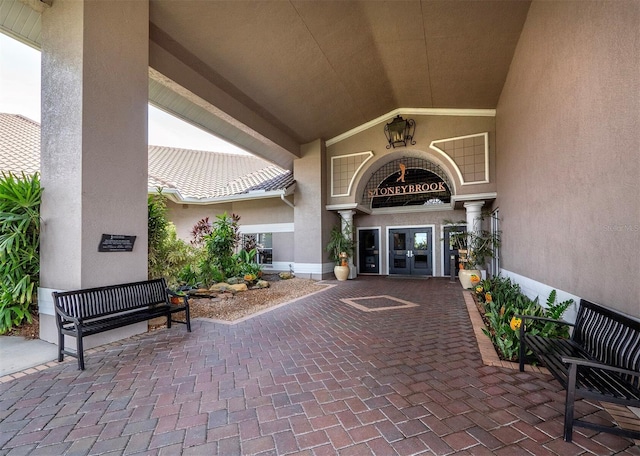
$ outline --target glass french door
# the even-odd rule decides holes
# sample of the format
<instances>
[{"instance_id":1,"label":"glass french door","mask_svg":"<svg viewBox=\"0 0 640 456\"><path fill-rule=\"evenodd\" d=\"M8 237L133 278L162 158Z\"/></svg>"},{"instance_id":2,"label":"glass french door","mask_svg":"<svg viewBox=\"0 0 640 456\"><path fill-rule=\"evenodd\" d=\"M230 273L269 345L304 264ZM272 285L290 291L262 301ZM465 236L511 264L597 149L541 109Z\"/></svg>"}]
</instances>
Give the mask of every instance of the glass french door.
<instances>
[{"instance_id":1,"label":"glass french door","mask_svg":"<svg viewBox=\"0 0 640 456\"><path fill-rule=\"evenodd\" d=\"M425 276L433 275L432 254L432 228L414 228L406 229L389 229L389 274Z\"/></svg>"}]
</instances>

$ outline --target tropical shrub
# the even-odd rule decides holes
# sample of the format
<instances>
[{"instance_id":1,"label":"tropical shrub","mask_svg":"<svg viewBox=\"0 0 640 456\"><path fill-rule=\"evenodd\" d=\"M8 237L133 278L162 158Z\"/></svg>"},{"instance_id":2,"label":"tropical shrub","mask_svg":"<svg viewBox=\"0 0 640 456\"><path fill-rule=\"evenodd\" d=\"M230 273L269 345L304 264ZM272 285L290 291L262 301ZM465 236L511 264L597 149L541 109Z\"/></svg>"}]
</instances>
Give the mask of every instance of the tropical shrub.
<instances>
[{"instance_id":1,"label":"tropical shrub","mask_svg":"<svg viewBox=\"0 0 640 456\"><path fill-rule=\"evenodd\" d=\"M226 212L215 217L217 218L212 224L210 233L203 236L205 248L205 254L199 263L200 281L206 285L222 281L227 278L239 276L240 272L237 259L234 255L235 249L240 241L239 224L240 217L234 214L229 217Z\"/></svg>"},{"instance_id":2,"label":"tropical shrub","mask_svg":"<svg viewBox=\"0 0 640 456\"><path fill-rule=\"evenodd\" d=\"M518 284L512 283L510 279L497 276L482 282L474 288L477 300L484 307L484 318L487 328L483 328L483 332L491 339L500 357L505 360L515 361L519 358L520 337L519 328L522 322L515 318L515 314L536 316L559 319L569 306L573 303L572 299L562 302L557 302L555 289L551 292L544 307L539 304L539 298L531 299L523 294ZM548 337L565 338L569 335L566 326L561 326L554 323L528 320L527 325L527 332ZM526 355L529 356L533 354L529 349Z\"/></svg>"},{"instance_id":3,"label":"tropical shrub","mask_svg":"<svg viewBox=\"0 0 640 456\"><path fill-rule=\"evenodd\" d=\"M206 236L210 235L212 230L212 224L207 216L196 223L191 231L191 238L192 236L191 244L195 246L200 248L205 246L205 240Z\"/></svg>"},{"instance_id":4,"label":"tropical shrub","mask_svg":"<svg viewBox=\"0 0 640 456\"><path fill-rule=\"evenodd\" d=\"M241 251L234 253L241 241L239 226L240 216L234 214L230 216L226 213L216 216L215 222L210 222L208 217L201 219L196 223L191 231L191 246L193 246L194 255L191 261L183 267L179 274L179 280L182 285L191 287L196 286L207 286L237 277L249 282L253 282L262 275L261 266L256 262L257 248L247 249L250 244L245 243Z\"/></svg>"},{"instance_id":5,"label":"tropical shrub","mask_svg":"<svg viewBox=\"0 0 640 456\"><path fill-rule=\"evenodd\" d=\"M254 248L250 250L242 250L236 254L236 258L238 265L239 274L244 277L245 281L252 282L254 281L262 275L262 266L256 262L257 253L257 249ZM248 279L247 277L253 277Z\"/></svg>"},{"instance_id":6,"label":"tropical shrub","mask_svg":"<svg viewBox=\"0 0 640 456\"><path fill-rule=\"evenodd\" d=\"M3 172L0 181L0 274L2 278L0 285L0 334L4 334L25 320L30 323L32 319L31 314L36 312L37 299L36 294L39 281L40 259L39 253L40 233L40 207L42 191L38 174L27 176L22 172L21 178L13 174Z\"/></svg>"},{"instance_id":7,"label":"tropical shrub","mask_svg":"<svg viewBox=\"0 0 640 456\"><path fill-rule=\"evenodd\" d=\"M175 225L169 221L167 214L166 199L160 188L157 193L148 196L148 273L149 279L164 277L170 287L176 286L180 281L181 273L186 266L192 264L197 256L197 249L178 238Z\"/></svg>"}]
</instances>

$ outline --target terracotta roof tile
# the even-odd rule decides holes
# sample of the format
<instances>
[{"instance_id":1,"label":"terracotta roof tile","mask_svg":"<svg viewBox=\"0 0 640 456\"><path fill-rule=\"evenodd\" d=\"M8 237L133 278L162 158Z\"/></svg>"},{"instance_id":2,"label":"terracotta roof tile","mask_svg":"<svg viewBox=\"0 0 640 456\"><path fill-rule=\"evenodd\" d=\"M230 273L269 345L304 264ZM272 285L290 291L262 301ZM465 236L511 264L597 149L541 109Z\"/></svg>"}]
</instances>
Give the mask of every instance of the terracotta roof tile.
<instances>
[{"instance_id":1,"label":"terracotta roof tile","mask_svg":"<svg viewBox=\"0 0 640 456\"><path fill-rule=\"evenodd\" d=\"M8 114L4 114L0 113L0 170L6 172L33 174L40 170L40 125L36 122L20 115Z\"/></svg>"},{"instance_id":2,"label":"terracotta roof tile","mask_svg":"<svg viewBox=\"0 0 640 456\"><path fill-rule=\"evenodd\" d=\"M156 146L149 146L149 156L148 187L177 190L183 198L196 199L212 199L247 193L251 191L261 190L268 191L282 190L293 184L292 172L280 168L260 158L250 156ZM19 115L0 113L0 171L24 172L30 174L40 170L40 124Z\"/></svg>"}]
</instances>

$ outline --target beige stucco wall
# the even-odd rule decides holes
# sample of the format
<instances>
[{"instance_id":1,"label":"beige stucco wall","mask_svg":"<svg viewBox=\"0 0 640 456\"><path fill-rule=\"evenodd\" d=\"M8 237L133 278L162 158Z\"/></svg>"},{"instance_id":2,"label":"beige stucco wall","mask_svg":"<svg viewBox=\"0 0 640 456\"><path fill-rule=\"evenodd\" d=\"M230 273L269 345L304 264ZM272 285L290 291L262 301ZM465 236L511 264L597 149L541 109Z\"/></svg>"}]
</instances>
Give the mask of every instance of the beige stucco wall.
<instances>
[{"instance_id":1,"label":"beige stucco wall","mask_svg":"<svg viewBox=\"0 0 640 456\"><path fill-rule=\"evenodd\" d=\"M331 189L329 184L327 190L328 205L342 204L361 201L363 190L372 174L385 164L395 159L405 156L413 156L425 158L439 165L445 169L454 186L453 191L458 195L492 192L496 192L495 175L495 118L490 116L475 117L471 116L436 115L425 115L415 116L404 115L403 118L412 118L416 121L415 138L415 145L393 149L386 149L387 142L383 132L386 121L327 147L327 155L326 164L329 174L331 170L331 157L339 156L369 151L373 152L373 158L366 162L356 177L356 184L349 196L331 197ZM475 184L463 186L451 163L440 153L435 151L429 147L432 141L455 137L484 133L489 132L489 184Z\"/></svg>"},{"instance_id":2,"label":"beige stucco wall","mask_svg":"<svg viewBox=\"0 0 640 456\"><path fill-rule=\"evenodd\" d=\"M191 241L191 231L196 222L206 217L213 222L216 216L224 213L240 215L240 232L272 232L273 266L265 265L264 270L280 271L289 269L289 264L294 264L293 217L294 209L287 205L280 198L268 198L222 204L199 205L179 204L168 201L167 206L169 219L176 225L178 236L185 241Z\"/></svg>"},{"instance_id":3,"label":"beige stucco wall","mask_svg":"<svg viewBox=\"0 0 640 456\"><path fill-rule=\"evenodd\" d=\"M504 269L582 297L614 307L640 317L640 286L636 268L640 244L640 2L565 2L534 2L531 7L497 109L497 170L498 198L503 230L502 265Z\"/></svg>"},{"instance_id":4,"label":"beige stucco wall","mask_svg":"<svg viewBox=\"0 0 640 456\"><path fill-rule=\"evenodd\" d=\"M251 201L243 201L231 203L202 205L188 204L180 204L169 201L167 205L169 219L176 225L178 236L182 239L189 241L191 237L190 233L194 225L203 218L208 217L210 221L214 221L216 216L225 212L230 215L235 214L240 216L240 225L256 225L293 223L293 213L294 209L287 205L278 198L270 198Z\"/></svg>"}]
</instances>

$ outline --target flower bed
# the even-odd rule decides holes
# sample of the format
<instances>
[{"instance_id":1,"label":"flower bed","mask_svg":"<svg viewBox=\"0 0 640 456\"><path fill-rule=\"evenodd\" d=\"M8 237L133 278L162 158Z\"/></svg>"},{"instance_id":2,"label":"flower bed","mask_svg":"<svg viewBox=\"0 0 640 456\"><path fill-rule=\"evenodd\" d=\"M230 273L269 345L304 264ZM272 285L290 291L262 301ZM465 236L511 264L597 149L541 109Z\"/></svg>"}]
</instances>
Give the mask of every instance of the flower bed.
<instances>
[{"instance_id":1,"label":"flower bed","mask_svg":"<svg viewBox=\"0 0 640 456\"><path fill-rule=\"evenodd\" d=\"M514 316L517 314L539 316L555 319L560 319L565 310L572 304L574 300L568 300L560 303L556 302L556 290L551 291L544 307L539 304L539 298L531 299L522 293L519 285L511 282L510 278L504 278L499 276L480 282L472 291L479 311L486 326L482 332L491 339L500 359L508 361L518 361L519 356L520 336L519 329L522 322ZM527 331L547 337L556 337L565 338L569 336L566 327L537 321L529 324ZM527 357L533 354L528 351Z\"/></svg>"}]
</instances>

